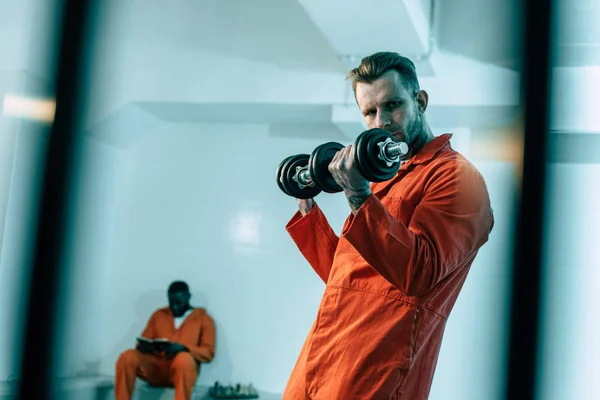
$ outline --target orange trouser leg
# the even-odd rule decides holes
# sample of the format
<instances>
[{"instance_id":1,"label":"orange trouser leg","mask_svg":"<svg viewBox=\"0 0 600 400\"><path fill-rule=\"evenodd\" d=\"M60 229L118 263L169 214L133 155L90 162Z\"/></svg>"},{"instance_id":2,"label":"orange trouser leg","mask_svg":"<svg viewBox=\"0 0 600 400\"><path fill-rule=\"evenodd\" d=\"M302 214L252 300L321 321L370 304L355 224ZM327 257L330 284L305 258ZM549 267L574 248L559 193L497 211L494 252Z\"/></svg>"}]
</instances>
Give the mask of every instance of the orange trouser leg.
<instances>
[{"instance_id":1,"label":"orange trouser leg","mask_svg":"<svg viewBox=\"0 0 600 400\"><path fill-rule=\"evenodd\" d=\"M170 379L171 383L175 388L175 400L191 400L193 390L199 371L199 365L193 357L188 352L183 352L177 354L172 360L170 370Z\"/></svg>"},{"instance_id":2,"label":"orange trouser leg","mask_svg":"<svg viewBox=\"0 0 600 400\"><path fill-rule=\"evenodd\" d=\"M131 400L135 387L136 376L142 379L153 385L167 385L169 376L169 362L165 359L152 355L140 353L136 350L128 350L121 354L116 364L115 389L115 400Z\"/></svg>"}]
</instances>

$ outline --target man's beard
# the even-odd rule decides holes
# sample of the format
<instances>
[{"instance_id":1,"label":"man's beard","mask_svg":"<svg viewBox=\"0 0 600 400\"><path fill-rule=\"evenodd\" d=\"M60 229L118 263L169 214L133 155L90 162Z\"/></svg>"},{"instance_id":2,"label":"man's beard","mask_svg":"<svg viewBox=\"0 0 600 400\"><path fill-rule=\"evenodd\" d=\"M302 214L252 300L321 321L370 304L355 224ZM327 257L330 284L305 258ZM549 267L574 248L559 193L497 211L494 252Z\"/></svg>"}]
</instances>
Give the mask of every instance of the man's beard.
<instances>
[{"instance_id":1,"label":"man's beard","mask_svg":"<svg viewBox=\"0 0 600 400\"><path fill-rule=\"evenodd\" d=\"M408 160L418 153L421 148L426 144L426 136L423 131L422 120L421 116L417 111L416 118L412 121L411 121L407 127L405 136L408 147L408 153L401 157L403 161Z\"/></svg>"}]
</instances>

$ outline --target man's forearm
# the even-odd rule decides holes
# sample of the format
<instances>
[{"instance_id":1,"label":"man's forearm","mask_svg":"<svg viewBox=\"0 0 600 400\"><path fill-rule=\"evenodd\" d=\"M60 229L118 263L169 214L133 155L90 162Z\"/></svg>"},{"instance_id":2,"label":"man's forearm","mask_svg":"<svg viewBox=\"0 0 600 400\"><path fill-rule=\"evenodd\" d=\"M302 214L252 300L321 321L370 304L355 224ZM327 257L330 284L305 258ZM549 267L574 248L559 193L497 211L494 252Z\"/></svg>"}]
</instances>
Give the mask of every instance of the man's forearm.
<instances>
[{"instance_id":1,"label":"man's forearm","mask_svg":"<svg viewBox=\"0 0 600 400\"><path fill-rule=\"evenodd\" d=\"M314 199L310 198L310 199L303 200L305 199L298 199L298 205L300 212L303 216L307 215L312 209L316 203L315 203Z\"/></svg>"},{"instance_id":2,"label":"man's forearm","mask_svg":"<svg viewBox=\"0 0 600 400\"><path fill-rule=\"evenodd\" d=\"M345 191L346 196L352 212L355 215L363 204L371 194L370 188L369 190L357 192L351 191Z\"/></svg>"}]
</instances>

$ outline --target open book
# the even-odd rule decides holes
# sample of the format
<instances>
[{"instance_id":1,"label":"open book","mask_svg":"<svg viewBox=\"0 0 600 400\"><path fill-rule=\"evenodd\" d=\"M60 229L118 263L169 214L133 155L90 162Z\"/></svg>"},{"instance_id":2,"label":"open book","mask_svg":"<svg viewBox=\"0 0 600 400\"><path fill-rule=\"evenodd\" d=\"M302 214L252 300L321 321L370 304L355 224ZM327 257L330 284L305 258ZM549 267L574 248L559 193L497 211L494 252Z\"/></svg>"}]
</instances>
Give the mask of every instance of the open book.
<instances>
[{"instance_id":1,"label":"open book","mask_svg":"<svg viewBox=\"0 0 600 400\"><path fill-rule=\"evenodd\" d=\"M165 346L170 343L168 339L164 338L150 339L142 337L137 337L137 341L139 345L143 346L148 349L159 352L164 350Z\"/></svg>"}]
</instances>

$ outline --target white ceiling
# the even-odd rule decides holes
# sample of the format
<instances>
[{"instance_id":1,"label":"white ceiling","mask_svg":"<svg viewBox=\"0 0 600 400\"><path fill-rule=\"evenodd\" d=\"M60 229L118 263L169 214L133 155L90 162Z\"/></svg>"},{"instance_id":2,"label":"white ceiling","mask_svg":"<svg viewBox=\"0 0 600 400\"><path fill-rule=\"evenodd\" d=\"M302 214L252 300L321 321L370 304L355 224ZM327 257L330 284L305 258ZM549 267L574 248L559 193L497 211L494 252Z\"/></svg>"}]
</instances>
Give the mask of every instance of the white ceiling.
<instances>
[{"instance_id":1,"label":"white ceiling","mask_svg":"<svg viewBox=\"0 0 600 400\"><path fill-rule=\"evenodd\" d=\"M233 57L272 64L282 68L341 73L345 72L345 68L341 63L330 43L326 41L314 22L297 0L172 0L167 3L163 0L120 0L129 4L130 19L130 31L126 32L128 39L140 44L172 47L191 52L209 52L222 57ZM118 5L119 9L123 9L124 5Z\"/></svg>"},{"instance_id":2,"label":"white ceiling","mask_svg":"<svg viewBox=\"0 0 600 400\"><path fill-rule=\"evenodd\" d=\"M350 68L359 64L361 56L383 50L397 51L414 59L424 87L431 93L431 105L428 112L431 123L441 127L464 126L496 126L509 123L514 119L518 82L514 73L480 61L432 50L429 34L435 29L430 13L442 20L438 4L428 0L373 0L369 2L354 0L202 0L175 0L166 8L163 0L113 0L104 17L104 27L98 59L110 66L101 70L96 85L96 98L103 89L113 104L95 104L96 122L90 126L90 134L100 138L98 126L110 127L111 132L137 119L148 131L148 124L169 122L184 123L204 123L268 124L272 135L307 136L353 139L365 128L344 78ZM119 83L106 88L119 75Z\"/></svg>"},{"instance_id":3,"label":"white ceiling","mask_svg":"<svg viewBox=\"0 0 600 400\"><path fill-rule=\"evenodd\" d=\"M423 7L424 1L420 0L372 0L368 2L361 0L296 0L301 4L337 54L361 57L378 51L387 50L398 51L413 58L427 53L429 48L430 28L430 18Z\"/></svg>"}]
</instances>

